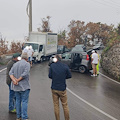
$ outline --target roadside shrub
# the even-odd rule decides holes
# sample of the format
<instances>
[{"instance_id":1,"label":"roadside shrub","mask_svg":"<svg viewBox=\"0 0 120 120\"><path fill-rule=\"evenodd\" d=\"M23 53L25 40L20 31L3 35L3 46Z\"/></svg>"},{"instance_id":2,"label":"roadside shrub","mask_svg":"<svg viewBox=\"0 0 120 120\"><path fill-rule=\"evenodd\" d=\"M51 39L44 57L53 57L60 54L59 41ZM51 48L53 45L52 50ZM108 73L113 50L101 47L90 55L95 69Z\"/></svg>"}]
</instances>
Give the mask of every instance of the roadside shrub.
<instances>
[{"instance_id":1,"label":"roadside shrub","mask_svg":"<svg viewBox=\"0 0 120 120\"><path fill-rule=\"evenodd\" d=\"M17 52L21 53L22 51L22 43L18 42L13 42L15 41L11 42L10 48L11 48L9 52L12 53L16 53Z\"/></svg>"},{"instance_id":2,"label":"roadside shrub","mask_svg":"<svg viewBox=\"0 0 120 120\"><path fill-rule=\"evenodd\" d=\"M0 42L0 56L6 54L7 54L8 50L8 43L5 39L4 41L1 37Z\"/></svg>"}]
</instances>

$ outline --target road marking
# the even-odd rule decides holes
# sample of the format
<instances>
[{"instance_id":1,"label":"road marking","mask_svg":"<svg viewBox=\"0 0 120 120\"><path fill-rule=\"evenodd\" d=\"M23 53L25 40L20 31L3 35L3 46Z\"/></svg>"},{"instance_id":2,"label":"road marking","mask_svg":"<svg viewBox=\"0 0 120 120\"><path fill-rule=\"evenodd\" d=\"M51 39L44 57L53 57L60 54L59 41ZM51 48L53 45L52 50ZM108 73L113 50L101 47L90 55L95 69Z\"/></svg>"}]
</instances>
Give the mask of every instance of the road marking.
<instances>
[{"instance_id":1,"label":"road marking","mask_svg":"<svg viewBox=\"0 0 120 120\"><path fill-rule=\"evenodd\" d=\"M99 112L103 114L113 120L119 120L113 117L107 113L101 110L88 102L82 98L80 97L69 89L68 87L67 89L68 91L80 100L85 103Z\"/></svg>"},{"instance_id":2,"label":"road marking","mask_svg":"<svg viewBox=\"0 0 120 120\"><path fill-rule=\"evenodd\" d=\"M2 72L8 68L3 68L5 69L0 70L0 72Z\"/></svg>"},{"instance_id":3,"label":"road marking","mask_svg":"<svg viewBox=\"0 0 120 120\"><path fill-rule=\"evenodd\" d=\"M99 74L112 81L118 84L120 84L120 82L118 82L111 78L99 72Z\"/></svg>"}]
</instances>

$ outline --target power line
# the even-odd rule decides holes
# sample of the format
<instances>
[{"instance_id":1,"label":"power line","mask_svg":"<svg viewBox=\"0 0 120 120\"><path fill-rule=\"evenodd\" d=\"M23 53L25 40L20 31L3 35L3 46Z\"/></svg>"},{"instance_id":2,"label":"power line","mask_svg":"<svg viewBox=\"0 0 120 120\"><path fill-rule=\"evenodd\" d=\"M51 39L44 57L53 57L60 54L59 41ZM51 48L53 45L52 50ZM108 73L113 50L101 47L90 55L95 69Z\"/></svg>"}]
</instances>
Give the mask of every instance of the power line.
<instances>
[{"instance_id":1,"label":"power line","mask_svg":"<svg viewBox=\"0 0 120 120\"><path fill-rule=\"evenodd\" d=\"M117 5L117 8L111 4L106 4L108 3L103 0L101 1L94 0L90 0L93 2L97 5L100 5L111 8L111 12L114 13L118 14L119 16L119 10ZM107 9L107 8L106 7L106 9ZM110 21L110 20L109 19L109 21Z\"/></svg>"},{"instance_id":2,"label":"power line","mask_svg":"<svg viewBox=\"0 0 120 120\"><path fill-rule=\"evenodd\" d=\"M94 1L105 6L108 6L108 7L115 7L116 8L115 6L113 6L113 4L107 4L108 2L105 1L103 0L103 1L96 1L96 0L91 0ZM117 9L118 9L118 6L117 6ZM103 1L104 1L104 2Z\"/></svg>"},{"instance_id":3,"label":"power line","mask_svg":"<svg viewBox=\"0 0 120 120\"><path fill-rule=\"evenodd\" d=\"M117 3L110 1L108 1L102 0L106 3L111 4L117 6L115 7L120 7Z\"/></svg>"},{"instance_id":4,"label":"power line","mask_svg":"<svg viewBox=\"0 0 120 120\"><path fill-rule=\"evenodd\" d=\"M117 4L120 4L120 1L119 3L112 0L110 1Z\"/></svg>"}]
</instances>

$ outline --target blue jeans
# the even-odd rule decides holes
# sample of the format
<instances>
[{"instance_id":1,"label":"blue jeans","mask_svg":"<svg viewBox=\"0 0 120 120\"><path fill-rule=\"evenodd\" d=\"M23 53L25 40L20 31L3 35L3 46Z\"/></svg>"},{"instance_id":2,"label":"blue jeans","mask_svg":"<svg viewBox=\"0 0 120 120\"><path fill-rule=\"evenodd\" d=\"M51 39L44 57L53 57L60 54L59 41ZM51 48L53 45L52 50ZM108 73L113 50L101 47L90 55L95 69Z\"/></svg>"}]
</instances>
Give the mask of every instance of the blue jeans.
<instances>
[{"instance_id":1,"label":"blue jeans","mask_svg":"<svg viewBox=\"0 0 120 120\"><path fill-rule=\"evenodd\" d=\"M11 84L7 85L9 86L9 111L11 111L15 109L16 108L15 105L15 100L16 100L15 96L15 92L12 90L11 89Z\"/></svg>"},{"instance_id":2,"label":"blue jeans","mask_svg":"<svg viewBox=\"0 0 120 120\"><path fill-rule=\"evenodd\" d=\"M28 119L27 111L28 107L28 102L30 90L27 90L23 91L15 91L16 99L16 106L17 118Z\"/></svg>"}]
</instances>

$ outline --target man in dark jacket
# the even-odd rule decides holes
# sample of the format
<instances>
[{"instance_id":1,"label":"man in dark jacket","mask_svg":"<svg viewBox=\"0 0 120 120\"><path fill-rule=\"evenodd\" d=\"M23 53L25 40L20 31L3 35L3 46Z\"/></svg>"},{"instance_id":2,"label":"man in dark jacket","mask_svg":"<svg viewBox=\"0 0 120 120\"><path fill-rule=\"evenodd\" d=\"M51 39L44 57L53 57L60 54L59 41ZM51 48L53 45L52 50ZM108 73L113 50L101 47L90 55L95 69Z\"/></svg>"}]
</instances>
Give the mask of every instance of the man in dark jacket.
<instances>
[{"instance_id":1,"label":"man in dark jacket","mask_svg":"<svg viewBox=\"0 0 120 120\"><path fill-rule=\"evenodd\" d=\"M13 57L12 60L9 61L7 65L6 79L6 82L9 87L9 112L12 113L16 113L15 104L15 93L12 89L11 91L11 81L12 81L9 75L9 72L12 67L14 63L18 61L18 57L21 55L19 53L15 53L14 55L13 53Z\"/></svg>"},{"instance_id":2,"label":"man in dark jacket","mask_svg":"<svg viewBox=\"0 0 120 120\"><path fill-rule=\"evenodd\" d=\"M69 110L67 102L66 86L66 79L72 78L71 77L71 73L67 65L64 64L60 62L61 57L59 55L55 55L57 56L53 59L56 59L55 63L52 63L50 66L49 74L49 78L53 79L52 80L52 84L51 87L53 99L54 107L54 109L56 120L60 120L59 104L59 100L60 98L63 108L64 112L65 120L69 120Z\"/></svg>"}]
</instances>

